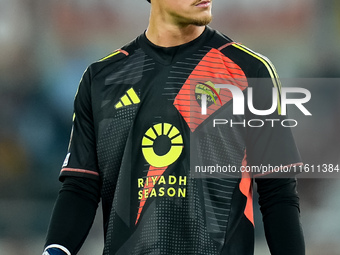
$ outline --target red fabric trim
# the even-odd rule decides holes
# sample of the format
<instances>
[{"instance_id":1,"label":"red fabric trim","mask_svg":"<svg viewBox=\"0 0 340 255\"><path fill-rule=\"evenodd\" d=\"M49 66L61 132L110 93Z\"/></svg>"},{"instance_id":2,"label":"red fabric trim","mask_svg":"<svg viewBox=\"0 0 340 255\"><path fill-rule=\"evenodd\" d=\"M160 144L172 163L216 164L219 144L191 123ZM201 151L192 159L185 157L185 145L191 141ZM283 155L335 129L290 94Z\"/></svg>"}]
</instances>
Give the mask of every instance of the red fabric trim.
<instances>
[{"instance_id":1,"label":"red fabric trim","mask_svg":"<svg viewBox=\"0 0 340 255\"><path fill-rule=\"evenodd\" d=\"M252 179L250 173L242 172L242 177L241 181L239 185L239 190L240 188L241 193L247 197L247 200L244 212L244 214L246 217L252 224L254 227L254 221L253 202L253 198ZM247 164L246 155L246 151L242 162L242 166L246 166Z\"/></svg>"},{"instance_id":2,"label":"red fabric trim","mask_svg":"<svg viewBox=\"0 0 340 255\"><path fill-rule=\"evenodd\" d=\"M98 174L97 172L83 169L68 168L64 168L60 171L63 172L74 172L83 173L90 174L94 175L99 176L99 172Z\"/></svg>"},{"instance_id":3,"label":"red fabric trim","mask_svg":"<svg viewBox=\"0 0 340 255\"><path fill-rule=\"evenodd\" d=\"M127 52L127 51L119 49L119 51L127 56L130 54Z\"/></svg>"},{"instance_id":4,"label":"red fabric trim","mask_svg":"<svg viewBox=\"0 0 340 255\"><path fill-rule=\"evenodd\" d=\"M225 48L231 45L235 44L239 44L241 43L231 42L230 43L226 43L228 44L223 45L217 49L220 51Z\"/></svg>"}]
</instances>

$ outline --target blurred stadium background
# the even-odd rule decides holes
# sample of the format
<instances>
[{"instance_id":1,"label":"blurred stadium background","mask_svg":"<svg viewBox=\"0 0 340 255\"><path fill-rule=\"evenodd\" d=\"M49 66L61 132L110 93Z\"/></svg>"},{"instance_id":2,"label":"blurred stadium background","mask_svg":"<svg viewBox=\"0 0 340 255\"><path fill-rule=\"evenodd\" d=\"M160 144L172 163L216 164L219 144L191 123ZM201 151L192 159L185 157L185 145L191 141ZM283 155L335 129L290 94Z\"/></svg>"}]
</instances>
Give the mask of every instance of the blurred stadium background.
<instances>
[{"instance_id":1,"label":"blurred stadium background","mask_svg":"<svg viewBox=\"0 0 340 255\"><path fill-rule=\"evenodd\" d=\"M59 170L66 152L71 126L73 98L80 78L87 65L106 55L137 36L145 30L148 20L149 4L144 0L0 0L0 255L41 254L48 222L60 184L58 180ZM215 0L213 9L214 19L211 25L235 40L269 57L275 65L282 78L301 78L306 77L333 78L340 77L340 0ZM300 179L299 190L301 199L302 221L306 239L307 255L340 255L340 224L339 220L340 202L340 179ZM325 89L321 83L316 89L319 99L315 108L328 104L327 111L320 111L321 120L307 123L293 130L304 161L310 163L340 163L340 137L338 131L340 122L339 83ZM103 238L99 208L97 218L86 242L79 254L84 255L102 254ZM270 254L265 244L260 214L256 212L256 255Z\"/></svg>"}]
</instances>

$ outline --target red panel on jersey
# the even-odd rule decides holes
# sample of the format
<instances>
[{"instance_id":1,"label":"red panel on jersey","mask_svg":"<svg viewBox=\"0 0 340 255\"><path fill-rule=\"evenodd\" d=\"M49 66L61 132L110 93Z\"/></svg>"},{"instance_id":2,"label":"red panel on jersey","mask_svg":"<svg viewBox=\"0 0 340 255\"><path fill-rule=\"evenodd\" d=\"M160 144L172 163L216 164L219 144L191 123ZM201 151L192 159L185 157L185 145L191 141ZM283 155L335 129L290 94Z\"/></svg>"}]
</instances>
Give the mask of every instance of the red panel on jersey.
<instances>
[{"instance_id":1,"label":"red panel on jersey","mask_svg":"<svg viewBox=\"0 0 340 255\"><path fill-rule=\"evenodd\" d=\"M211 49L202 59L192 72L182 87L175 99L174 104L185 120L190 128L192 132L206 119L213 113L232 99L232 93L227 89L222 88L217 96L222 100L222 106L219 100L216 100L216 104L212 104L207 107L207 115L201 115L201 107L196 99L195 89L197 84L204 84L208 82L215 84L231 84L236 86L242 90L242 91L248 87L247 79L241 68L230 59L222 54L221 52L216 49ZM215 93L212 90L211 93Z\"/></svg>"}]
</instances>

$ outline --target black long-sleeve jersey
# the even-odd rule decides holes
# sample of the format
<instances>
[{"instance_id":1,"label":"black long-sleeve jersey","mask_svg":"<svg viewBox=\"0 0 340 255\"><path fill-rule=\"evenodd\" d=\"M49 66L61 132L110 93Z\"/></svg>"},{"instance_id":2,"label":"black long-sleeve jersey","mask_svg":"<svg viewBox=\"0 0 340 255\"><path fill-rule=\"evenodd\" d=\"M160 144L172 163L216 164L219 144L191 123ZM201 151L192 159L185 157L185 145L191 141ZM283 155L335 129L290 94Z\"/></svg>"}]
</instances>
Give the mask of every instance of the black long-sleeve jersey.
<instances>
[{"instance_id":1,"label":"black long-sleeve jersey","mask_svg":"<svg viewBox=\"0 0 340 255\"><path fill-rule=\"evenodd\" d=\"M276 89L279 99L281 86L274 68L269 60L206 26L205 31L195 40L180 46L165 48L154 45L143 34L127 45L88 67L82 78L75 100L74 122L69 149L60 174L61 181L67 176L93 179L99 183L103 209L105 241L104 254L206 254L232 254L243 255L253 254L254 238L254 228L252 202L252 175L248 173L226 171L222 175L201 173L209 169L227 167L239 170L246 166L258 166L262 165L281 166L301 163L300 157L289 128L265 119L282 120L279 102L277 109L268 116L255 116L247 107L248 100L244 100L244 114L234 114L233 103L236 99L231 90L216 85L223 84L233 85L246 99L251 87L254 108L266 110L272 106L272 88ZM202 110L205 95L206 113Z\"/></svg>"}]
</instances>

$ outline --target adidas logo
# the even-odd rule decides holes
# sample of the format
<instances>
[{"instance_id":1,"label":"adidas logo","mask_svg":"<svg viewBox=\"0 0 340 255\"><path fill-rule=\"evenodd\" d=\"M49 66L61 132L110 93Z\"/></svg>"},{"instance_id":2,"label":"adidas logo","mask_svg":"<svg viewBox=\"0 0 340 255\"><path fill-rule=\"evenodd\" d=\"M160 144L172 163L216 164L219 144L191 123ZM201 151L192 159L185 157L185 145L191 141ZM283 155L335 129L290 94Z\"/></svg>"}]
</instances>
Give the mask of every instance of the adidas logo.
<instances>
[{"instance_id":1,"label":"adidas logo","mask_svg":"<svg viewBox=\"0 0 340 255\"><path fill-rule=\"evenodd\" d=\"M115 109L119 109L119 108L133 104L137 104L141 101L140 100L138 96L134 90L135 89L131 88L120 98L120 101L115 105Z\"/></svg>"}]
</instances>

